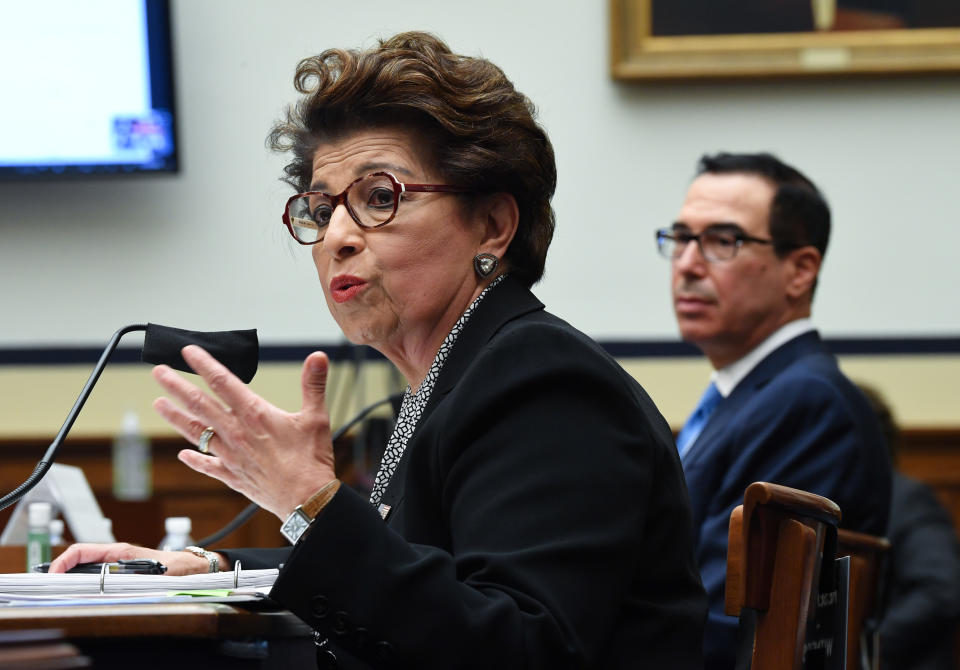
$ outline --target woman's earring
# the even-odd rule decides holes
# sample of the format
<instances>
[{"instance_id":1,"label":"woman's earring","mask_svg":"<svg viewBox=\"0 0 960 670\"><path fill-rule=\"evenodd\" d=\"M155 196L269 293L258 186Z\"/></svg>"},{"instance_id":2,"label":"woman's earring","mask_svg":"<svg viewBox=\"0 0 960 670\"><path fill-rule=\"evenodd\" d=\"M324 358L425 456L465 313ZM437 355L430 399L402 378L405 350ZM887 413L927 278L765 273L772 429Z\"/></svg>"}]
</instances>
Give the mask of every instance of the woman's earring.
<instances>
[{"instance_id":1,"label":"woman's earring","mask_svg":"<svg viewBox=\"0 0 960 670\"><path fill-rule=\"evenodd\" d=\"M499 264L499 259L495 255L488 253L480 253L475 256L473 260L475 270L479 277L484 279L490 276L497 268Z\"/></svg>"}]
</instances>

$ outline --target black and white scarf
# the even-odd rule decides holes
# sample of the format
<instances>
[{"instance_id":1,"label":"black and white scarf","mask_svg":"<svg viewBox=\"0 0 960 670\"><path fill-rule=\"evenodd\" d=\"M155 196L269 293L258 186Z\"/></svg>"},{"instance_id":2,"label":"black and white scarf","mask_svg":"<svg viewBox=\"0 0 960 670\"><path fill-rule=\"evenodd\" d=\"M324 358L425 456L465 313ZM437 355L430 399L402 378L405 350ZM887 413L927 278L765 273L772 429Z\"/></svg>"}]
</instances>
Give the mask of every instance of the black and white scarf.
<instances>
[{"instance_id":1,"label":"black and white scarf","mask_svg":"<svg viewBox=\"0 0 960 670\"><path fill-rule=\"evenodd\" d=\"M415 393L411 392L410 385L406 387L395 427L384 451L379 469L369 499L370 503L378 508L384 519L388 510L380 509L380 502L422 414L427 405L442 367L465 324L483 299L506 275L499 276L482 291L466 310L443 341L423 382Z\"/></svg>"}]
</instances>

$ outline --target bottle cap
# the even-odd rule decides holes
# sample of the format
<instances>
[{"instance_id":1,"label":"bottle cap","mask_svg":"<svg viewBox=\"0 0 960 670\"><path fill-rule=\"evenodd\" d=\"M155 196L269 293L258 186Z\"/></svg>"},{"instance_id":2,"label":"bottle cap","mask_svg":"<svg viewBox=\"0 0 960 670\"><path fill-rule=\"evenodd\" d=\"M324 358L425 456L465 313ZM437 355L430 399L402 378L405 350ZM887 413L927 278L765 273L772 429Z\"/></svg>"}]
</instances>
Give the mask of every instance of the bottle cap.
<instances>
[{"instance_id":1,"label":"bottle cap","mask_svg":"<svg viewBox=\"0 0 960 670\"><path fill-rule=\"evenodd\" d=\"M61 519L57 518L50 521L49 526L50 539L51 544L58 545L64 543L64 538L63 538L65 527L65 522Z\"/></svg>"},{"instance_id":2,"label":"bottle cap","mask_svg":"<svg viewBox=\"0 0 960 670\"><path fill-rule=\"evenodd\" d=\"M139 419L137 413L129 409L123 416L122 427L122 434L129 435L137 435L141 432L140 429Z\"/></svg>"},{"instance_id":3,"label":"bottle cap","mask_svg":"<svg viewBox=\"0 0 960 670\"><path fill-rule=\"evenodd\" d=\"M167 534L189 534L192 529L191 519L188 517L168 517L165 521L165 530Z\"/></svg>"},{"instance_id":4,"label":"bottle cap","mask_svg":"<svg viewBox=\"0 0 960 670\"><path fill-rule=\"evenodd\" d=\"M32 527L39 527L48 528L52 517L52 504L48 502L31 502L28 508L28 525Z\"/></svg>"}]
</instances>

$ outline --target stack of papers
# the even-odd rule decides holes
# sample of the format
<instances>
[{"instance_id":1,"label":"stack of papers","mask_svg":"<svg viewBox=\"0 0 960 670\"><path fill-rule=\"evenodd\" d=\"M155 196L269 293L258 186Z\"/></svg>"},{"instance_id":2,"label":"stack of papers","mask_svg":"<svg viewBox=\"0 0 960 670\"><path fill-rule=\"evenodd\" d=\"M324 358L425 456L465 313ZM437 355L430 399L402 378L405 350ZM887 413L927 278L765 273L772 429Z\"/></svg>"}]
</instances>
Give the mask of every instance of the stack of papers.
<instances>
[{"instance_id":1,"label":"stack of papers","mask_svg":"<svg viewBox=\"0 0 960 670\"><path fill-rule=\"evenodd\" d=\"M100 574L76 574L22 573L0 574L0 601L110 595L115 596L158 595L191 591L228 591L232 593L257 593L268 594L278 575L278 569L247 570L180 576L128 574L106 574L102 580Z\"/></svg>"}]
</instances>

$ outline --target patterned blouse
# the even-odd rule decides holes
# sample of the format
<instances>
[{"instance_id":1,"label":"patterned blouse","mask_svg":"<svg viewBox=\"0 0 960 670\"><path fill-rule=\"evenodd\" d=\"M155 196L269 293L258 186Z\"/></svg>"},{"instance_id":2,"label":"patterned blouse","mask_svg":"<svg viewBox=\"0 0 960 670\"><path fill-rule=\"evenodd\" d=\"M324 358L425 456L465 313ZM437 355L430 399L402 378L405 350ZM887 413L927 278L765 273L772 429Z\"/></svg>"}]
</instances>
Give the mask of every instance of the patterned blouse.
<instances>
[{"instance_id":1,"label":"patterned blouse","mask_svg":"<svg viewBox=\"0 0 960 670\"><path fill-rule=\"evenodd\" d=\"M477 307L491 289L501 282L507 274L502 274L487 286L466 310L443 341L423 382L416 393L412 392L410 386L406 387L395 427L385 449L369 500L380 512L385 517L385 511L380 509L380 502L421 416L431 396L437 379L445 361L464 326Z\"/></svg>"}]
</instances>

